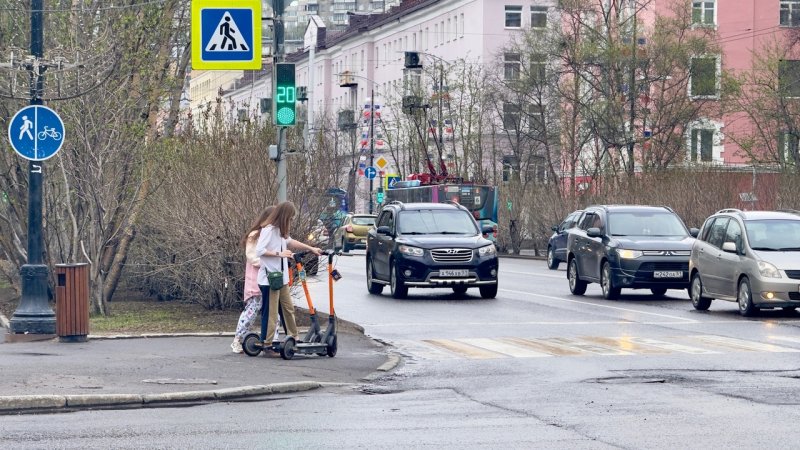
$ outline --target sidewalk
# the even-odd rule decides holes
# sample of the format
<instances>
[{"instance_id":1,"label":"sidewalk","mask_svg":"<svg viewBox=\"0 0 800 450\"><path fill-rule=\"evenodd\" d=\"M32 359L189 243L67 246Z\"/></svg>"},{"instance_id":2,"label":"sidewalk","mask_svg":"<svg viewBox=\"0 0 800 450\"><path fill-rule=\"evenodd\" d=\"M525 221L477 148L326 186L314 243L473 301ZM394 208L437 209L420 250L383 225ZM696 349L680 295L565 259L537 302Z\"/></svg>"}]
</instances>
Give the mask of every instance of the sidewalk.
<instances>
[{"instance_id":1,"label":"sidewalk","mask_svg":"<svg viewBox=\"0 0 800 450\"><path fill-rule=\"evenodd\" d=\"M299 355L287 361L276 355L252 357L231 352L232 333L225 336L171 336L115 339L90 337L87 343L60 343L56 340L24 343L0 343L0 412L4 414L33 411L90 407L138 407L167 402L195 403L300 391L318 388L330 383L339 384L358 383L380 371L390 370L398 363L397 358L388 356L386 348L365 336L352 326L341 326L338 335L338 352L335 358ZM0 342L4 340L7 330L0 327Z\"/></svg>"}]
</instances>

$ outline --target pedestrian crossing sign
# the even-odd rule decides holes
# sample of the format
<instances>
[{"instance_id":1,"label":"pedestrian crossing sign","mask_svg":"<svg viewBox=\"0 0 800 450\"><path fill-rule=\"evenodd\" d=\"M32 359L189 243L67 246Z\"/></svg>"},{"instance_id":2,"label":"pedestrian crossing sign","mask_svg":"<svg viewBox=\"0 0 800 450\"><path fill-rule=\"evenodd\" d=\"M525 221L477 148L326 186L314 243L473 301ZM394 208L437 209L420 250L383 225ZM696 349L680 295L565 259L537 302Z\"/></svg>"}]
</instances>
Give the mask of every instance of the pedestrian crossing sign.
<instances>
[{"instance_id":1,"label":"pedestrian crossing sign","mask_svg":"<svg viewBox=\"0 0 800 450\"><path fill-rule=\"evenodd\" d=\"M261 0L192 0L192 28L191 32L192 48L192 68L200 70L260 70L262 49L261 40Z\"/></svg>"}]
</instances>

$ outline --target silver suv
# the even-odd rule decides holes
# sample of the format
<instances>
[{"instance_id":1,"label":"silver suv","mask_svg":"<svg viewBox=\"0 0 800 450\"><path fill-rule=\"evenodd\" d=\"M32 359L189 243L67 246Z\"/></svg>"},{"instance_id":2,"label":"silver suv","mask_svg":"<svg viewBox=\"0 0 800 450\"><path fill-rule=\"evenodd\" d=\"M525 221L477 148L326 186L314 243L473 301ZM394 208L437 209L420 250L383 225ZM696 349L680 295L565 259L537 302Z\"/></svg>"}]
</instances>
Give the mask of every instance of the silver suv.
<instances>
[{"instance_id":1,"label":"silver suv","mask_svg":"<svg viewBox=\"0 0 800 450\"><path fill-rule=\"evenodd\" d=\"M780 307L790 311L800 307L800 211L741 211L737 209L724 209L709 217L705 222L692 248L689 265L690 281L690 294L694 309L707 311L713 299L736 301L743 316L750 316L762 308L770 309Z\"/></svg>"}]
</instances>

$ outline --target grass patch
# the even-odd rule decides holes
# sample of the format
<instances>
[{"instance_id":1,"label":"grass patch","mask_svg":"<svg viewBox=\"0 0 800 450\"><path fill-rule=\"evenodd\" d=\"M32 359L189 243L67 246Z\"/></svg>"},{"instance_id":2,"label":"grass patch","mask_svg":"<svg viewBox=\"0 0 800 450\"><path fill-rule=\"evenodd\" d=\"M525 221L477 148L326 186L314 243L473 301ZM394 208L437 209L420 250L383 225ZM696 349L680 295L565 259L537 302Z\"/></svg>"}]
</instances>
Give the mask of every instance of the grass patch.
<instances>
[{"instance_id":1,"label":"grass patch","mask_svg":"<svg viewBox=\"0 0 800 450\"><path fill-rule=\"evenodd\" d=\"M234 332L240 311L208 311L198 305L178 302L138 301L112 301L109 305L111 313L108 317L96 316L90 318L90 333L95 334L128 333L132 334L147 333L217 332Z\"/></svg>"}]
</instances>

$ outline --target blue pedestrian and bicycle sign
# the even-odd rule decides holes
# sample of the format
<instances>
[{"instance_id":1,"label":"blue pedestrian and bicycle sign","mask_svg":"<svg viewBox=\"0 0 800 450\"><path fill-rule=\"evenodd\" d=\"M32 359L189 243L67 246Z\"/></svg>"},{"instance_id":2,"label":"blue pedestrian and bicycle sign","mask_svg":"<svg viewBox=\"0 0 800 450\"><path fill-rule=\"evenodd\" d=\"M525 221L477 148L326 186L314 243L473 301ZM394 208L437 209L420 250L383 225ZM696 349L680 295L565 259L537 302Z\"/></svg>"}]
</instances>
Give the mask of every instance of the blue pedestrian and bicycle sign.
<instances>
[{"instance_id":1,"label":"blue pedestrian and bicycle sign","mask_svg":"<svg viewBox=\"0 0 800 450\"><path fill-rule=\"evenodd\" d=\"M365 177L369 179L374 179L377 175L377 169L373 166L369 166L371 167L367 167L364 171Z\"/></svg>"},{"instance_id":2,"label":"blue pedestrian and bicycle sign","mask_svg":"<svg viewBox=\"0 0 800 450\"><path fill-rule=\"evenodd\" d=\"M9 124L8 133L9 141L16 152L25 159L36 161L47 160L56 154L63 144L65 132L63 121L55 111L45 106L39 105L32 105L21 109L14 115Z\"/></svg>"}]
</instances>

